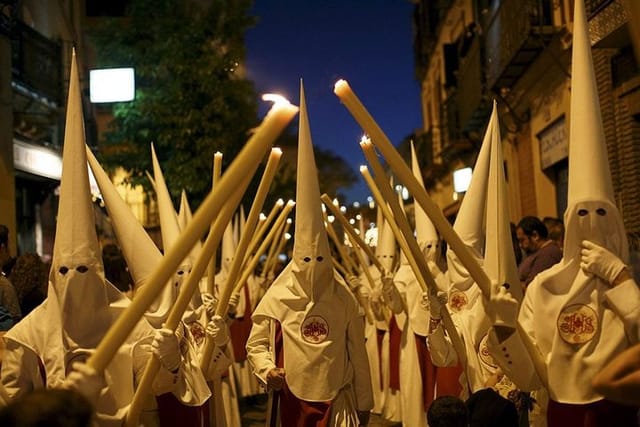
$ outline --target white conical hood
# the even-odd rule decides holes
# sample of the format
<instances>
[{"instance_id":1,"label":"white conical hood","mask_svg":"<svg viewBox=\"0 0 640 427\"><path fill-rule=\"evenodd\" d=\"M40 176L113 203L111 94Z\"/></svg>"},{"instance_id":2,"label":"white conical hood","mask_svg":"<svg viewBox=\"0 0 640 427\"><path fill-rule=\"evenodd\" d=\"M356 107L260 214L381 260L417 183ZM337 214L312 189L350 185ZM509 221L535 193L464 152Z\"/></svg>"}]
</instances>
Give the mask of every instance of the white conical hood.
<instances>
[{"instance_id":1,"label":"white conical hood","mask_svg":"<svg viewBox=\"0 0 640 427\"><path fill-rule=\"evenodd\" d=\"M88 147L86 147L87 157L108 212L115 235L135 284L134 288L136 293L142 289L154 270L162 260L162 255L153 241L135 217L131 209L122 198L113 184ZM173 286L167 285L145 314L145 316L155 328L161 328L177 295Z\"/></svg>"},{"instance_id":2,"label":"white conical hood","mask_svg":"<svg viewBox=\"0 0 640 427\"><path fill-rule=\"evenodd\" d=\"M453 228L465 244L475 249L478 253L482 253L484 245L485 208L487 193L487 185L489 166L491 131L492 125L490 119L475 165L470 183L461 203Z\"/></svg>"},{"instance_id":3,"label":"white conical hood","mask_svg":"<svg viewBox=\"0 0 640 427\"><path fill-rule=\"evenodd\" d=\"M95 348L110 325L109 303L99 242L96 234L94 213L88 175L81 93L75 51L72 57L64 139L62 172L54 248L49 280L54 290L49 292L50 299L56 299L59 306L65 345L69 348Z\"/></svg>"},{"instance_id":4,"label":"white conical hood","mask_svg":"<svg viewBox=\"0 0 640 427\"><path fill-rule=\"evenodd\" d=\"M181 198L179 211L177 217L179 228L181 232L184 231L189 224L193 216L189 201L185 190L183 189L181 193ZM199 239L195 244L189 255L189 258L192 265L196 260L199 256L202 250L202 243Z\"/></svg>"},{"instance_id":5,"label":"white conical hood","mask_svg":"<svg viewBox=\"0 0 640 427\"><path fill-rule=\"evenodd\" d=\"M569 172L567 209L565 213L566 235L563 254L565 262L579 256L581 240L587 239L606 247L624 260L628 260L628 248L622 219L615 202L601 115L584 4L582 0L575 0L572 66L570 135L569 143Z\"/></svg>"},{"instance_id":6,"label":"white conical hood","mask_svg":"<svg viewBox=\"0 0 640 427\"><path fill-rule=\"evenodd\" d=\"M159 163L156 154L153 144L151 144L151 149L156 193L161 232L164 251L167 252L172 245L177 241L180 233L180 229L177 216Z\"/></svg>"},{"instance_id":7,"label":"white conical hood","mask_svg":"<svg viewBox=\"0 0 640 427\"><path fill-rule=\"evenodd\" d=\"M379 226L378 243L376 254L382 265L387 272L393 273L396 266L396 258L397 254L395 237L390 226L385 219Z\"/></svg>"},{"instance_id":8,"label":"white conical hood","mask_svg":"<svg viewBox=\"0 0 640 427\"><path fill-rule=\"evenodd\" d=\"M153 144L151 144L152 160L154 172L154 176L159 218L164 252L166 253L178 240L180 233L180 229L178 221L178 216L173 205L168 188L157 158ZM173 292L174 298L176 297L181 285L191 271L192 261L191 255L188 255L182 262L175 273L171 285Z\"/></svg>"},{"instance_id":9,"label":"white conical hood","mask_svg":"<svg viewBox=\"0 0 640 427\"><path fill-rule=\"evenodd\" d=\"M416 238L419 245L424 254L427 259L436 262L439 249L438 243L439 241L437 232L432 222L418 202L414 202L414 211ZM412 169L414 176L424 189L424 185L422 175L415 150L413 142L411 142L411 153Z\"/></svg>"},{"instance_id":10,"label":"white conical hood","mask_svg":"<svg viewBox=\"0 0 640 427\"><path fill-rule=\"evenodd\" d=\"M221 257L221 271L225 276L230 271L232 263L236 249L236 242L234 236L232 220L227 225L223 234L222 240Z\"/></svg>"},{"instance_id":11,"label":"white conical hood","mask_svg":"<svg viewBox=\"0 0 640 427\"><path fill-rule=\"evenodd\" d=\"M314 157L312 142L303 85L301 80L300 89L300 100L296 197L295 230L292 258L292 270L303 292L309 297L313 299L326 288L332 284L333 276L333 269L330 248L324 224L318 179L318 173Z\"/></svg>"},{"instance_id":12,"label":"white conical hood","mask_svg":"<svg viewBox=\"0 0 640 427\"><path fill-rule=\"evenodd\" d=\"M180 204L177 217L178 225L180 230L184 230L186 227L188 222L187 217L187 207L188 203L186 193L186 192L183 188L181 195ZM189 207L189 216L191 213Z\"/></svg>"},{"instance_id":13,"label":"white conical hood","mask_svg":"<svg viewBox=\"0 0 640 427\"><path fill-rule=\"evenodd\" d=\"M486 210L486 237L484 261L484 267L489 278L497 282L498 286L508 284L509 291L519 302L522 298L522 289L520 285L511 233L506 180L505 180L502 148L496 103L494 102L490 123L491 129L491 149Z\"/></svg>"},{"instance_id":14,"label":"white conical hood","mask_svg":"<svg viewBox=\"0 0 640 427\"><path fill-rule=\"evenodd\" d=\"M487 127L480 151L476 160L471 181L467 191L461 203L453 228L470 251L479 264L483 263L483 254L485 243L485 229L486 203L492 132L493 126L493 115ZM466 269L450 247L449 247L446 254L451 291L468 291L474 282ZM478 295L474 289L473 294L466 297L469 302ZM461 306L467 305L465 301Z\"/></svg>"}]
</instances>

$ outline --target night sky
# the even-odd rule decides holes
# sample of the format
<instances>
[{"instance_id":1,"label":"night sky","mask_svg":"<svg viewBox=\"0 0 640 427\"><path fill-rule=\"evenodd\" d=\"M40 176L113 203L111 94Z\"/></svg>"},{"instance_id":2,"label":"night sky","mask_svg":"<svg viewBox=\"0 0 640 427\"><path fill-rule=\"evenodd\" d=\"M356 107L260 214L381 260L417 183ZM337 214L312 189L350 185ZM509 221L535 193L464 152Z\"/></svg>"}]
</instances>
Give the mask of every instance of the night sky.
<instances>
[{"instance_id":1,"label":"night sky","mask_svg":"<svg viewBox=\"0 0 640 427\"><path fill-rule=\"evenodd\" d=\"M349 202L365 202L369 192L359 172L359 167L365 160L358 143L362 135L361 129L333 92L334 83L341 78L346 79L354 91L395 145L421 126L420 89L414 75L412 20L413 4L407 0L256 0L252 14L258 17L258 24L247 33L247 66L248 78L253 80L259 93L273 92L282 94L295 104L299 104L299 80L303 79L313 143L317 146L336 152L351 165L360 181L351 188L342 190ZM263 112L270 106L265 103Z\"/></svg>"}]
</instances>

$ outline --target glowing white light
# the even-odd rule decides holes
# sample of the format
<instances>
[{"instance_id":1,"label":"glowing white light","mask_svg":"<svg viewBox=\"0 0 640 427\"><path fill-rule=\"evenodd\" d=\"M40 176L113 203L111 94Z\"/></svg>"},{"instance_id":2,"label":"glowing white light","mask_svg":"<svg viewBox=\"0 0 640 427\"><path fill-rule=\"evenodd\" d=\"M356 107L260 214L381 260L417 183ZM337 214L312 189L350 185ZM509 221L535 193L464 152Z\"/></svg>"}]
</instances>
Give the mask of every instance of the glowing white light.
<instances>
[{"instance_id":1,"label":"glowing white light","mask_svg":"<svg viewBox=\"0 0 640 427\"><path fill-rule=\"evenodd\" d=\"M91 102L96 103L124 102L133 100L135 96L135 80L133 68L113 68L111 69L102 69L90 70L89 81L90 79L90 98Z\"/></svg>"},{"instance_id":2,"label":"glowing white light","mask_svg":"<svg viewBox=\"0 0 640 427\"><path fill-rule=\"evenodd\" d=\"M327 219L329 222L329 223L333 223L335 221L335 217L333 215L329 215L328 214Z\"/></svg>"},{"instance_id":3,"label":"glowing white light","mask_svg":"<svg viewBox=\"0 0 640 427\"><path fill-rule=\"evenodd\" d=\"M285 238L286 240L290 240L292 237L292 235L291 234L287 232L286 234L285 232Z\"/></svg>"},{"instance_id":4,"label":"glowing white light","mask_svg":"<svg viewBox=\"0 0 640 427\"><path fill-rule=\"evenodd\" d=\"M470 167L460 169L453 171L454 191L457 193L461 193L466 192L469 186L471 180L472 174L472 168Z\"/></svg>"},{"instance_id":5,"label":"glowing white light","mask_svg":"<svg viewBox=\"0 0 640 427\"><path fill-rule=\"evenodd\" d=\"M359 214L356 215L356 220L358 220L358 221L362 219L362 216Z\"/></svg>"},{"instance_id":6,"label":"glowing white light","mask_svg":"<svg viewBox=\"0 0 640 427\"><path fill-rule=\"evenodd\" d=\"M401 193L403 200L408 200L409 198L409 192L407 188L403 186L402 189Z\"/></svg>"},{"instance_id":7,"label":"glowing white light","mask_svg":"<svg viewBox=\"0 0 640 427\"><path fill-rule=\"evenodd\" d=\"M357 202L353 202L352 206L356 209L360 207L360 203L356 201Z\"/></svg>"},{"instance_id":8,"label":"glowing white light","mask_svg":"<svg viewBox=\"0 0 640 427\"><path fill-rule=\"evenodd\" d=\"M282 95L269 93L270 94L263 94L262 97L263 100L272 102L276 104L290 104L290 102L284 97Z\"/></svg>"},{"instance_id":9,"label":"glowing white light","mask_svg":"<svg viewBox=\"0 0 640 427\"><path fill-rule=\"evenodd\" d=\"M355 224L355 219L350 219L349 222L352 226L353 225Z\"/></svg>"},{"instance_id":10,"label":"glowing white light","mask_svg":"<svg viewBox=\"0 0 640 427\"><path fill-rule=\"evenodd\" d=\"M267 217L264 213L260 213L259 216L259 220L261 221L265 221Z\"/></svg>"},{"instance_id":11,"label":"glowing white light","mask_svg":"<svg viewBox=\"0 0 640 427\"><path fill-rule=\"evenodd\" d=\"M340 206L340 210L342 213L346 213L347 209L345 206Z\"/></svg>"}]
</instances>

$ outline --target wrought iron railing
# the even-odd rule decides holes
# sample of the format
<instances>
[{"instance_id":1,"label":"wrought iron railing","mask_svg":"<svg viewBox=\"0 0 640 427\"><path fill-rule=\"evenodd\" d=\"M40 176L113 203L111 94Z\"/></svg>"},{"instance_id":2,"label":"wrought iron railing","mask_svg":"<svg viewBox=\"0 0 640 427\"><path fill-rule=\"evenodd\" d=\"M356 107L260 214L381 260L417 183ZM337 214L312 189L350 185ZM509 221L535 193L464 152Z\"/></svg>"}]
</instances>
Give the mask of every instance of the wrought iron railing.
<instances>
[{"instance_id":1,"label":"wrought iron railing","mask_svg":"<svg viewBox=\"0 0 640 427\"><path fill-rule=\"evenodd\" d=\"M62 89L62 48L61 44L44 36L20 21L14 21L12 35L12 76L15 81L50 102L60 105Z\"/></svg>"}]
</instances>

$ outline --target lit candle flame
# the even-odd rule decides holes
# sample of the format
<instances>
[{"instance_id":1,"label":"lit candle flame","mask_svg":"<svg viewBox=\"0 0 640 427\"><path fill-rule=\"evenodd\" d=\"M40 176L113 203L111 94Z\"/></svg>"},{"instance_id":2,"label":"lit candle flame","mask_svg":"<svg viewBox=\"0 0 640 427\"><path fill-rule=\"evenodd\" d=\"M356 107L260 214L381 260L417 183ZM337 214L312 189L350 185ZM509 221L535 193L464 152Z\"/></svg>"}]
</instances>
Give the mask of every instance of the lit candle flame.
<instances>
[{"instance_id":1,"label":"lit candle flame","mask_svg":"<svg viewBox=\"0 0 640 427\"><path fill-rule=\"evenodd\" d=\"M263 94L262 97L263 100L272 102L275 104L290 104L290 102L284 97L282 95L269 93L270 94Z\"/></svg>"}]
</instances>

